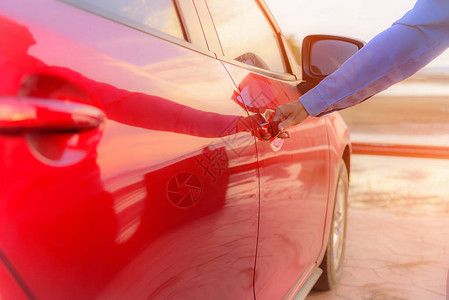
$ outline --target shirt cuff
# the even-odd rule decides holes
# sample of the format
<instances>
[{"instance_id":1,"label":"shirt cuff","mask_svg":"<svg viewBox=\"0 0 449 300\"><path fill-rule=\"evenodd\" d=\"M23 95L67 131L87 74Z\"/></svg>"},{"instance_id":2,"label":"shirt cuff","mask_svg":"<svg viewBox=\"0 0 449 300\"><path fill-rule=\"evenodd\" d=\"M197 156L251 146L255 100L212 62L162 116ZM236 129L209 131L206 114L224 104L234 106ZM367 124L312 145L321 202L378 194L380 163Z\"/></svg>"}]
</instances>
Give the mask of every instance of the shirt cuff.
<instances>
[{"instance_id":1,"label":"shirt cuff","mask_svg":"<svg viewBox=\"0 0 449 300\"><path fill-rule=\"evenodd\" d=\"M309 91L299 98L300 101L304 107L311 117L313 117L321 115L326 110L328 106L327 102L326 102L316 95L317 93L315 88Z\"/></svg>"}]
</instances>

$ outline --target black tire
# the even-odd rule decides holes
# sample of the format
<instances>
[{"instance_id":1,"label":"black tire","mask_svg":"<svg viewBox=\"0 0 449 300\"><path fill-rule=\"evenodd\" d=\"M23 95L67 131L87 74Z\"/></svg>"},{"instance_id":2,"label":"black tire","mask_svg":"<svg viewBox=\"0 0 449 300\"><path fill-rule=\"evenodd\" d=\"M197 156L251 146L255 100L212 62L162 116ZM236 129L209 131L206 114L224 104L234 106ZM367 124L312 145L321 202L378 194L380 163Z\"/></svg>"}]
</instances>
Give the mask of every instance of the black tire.
<instances>
[{"instance_id":1,"label":"black tire","mask_svg":"<svg viewBox=\"0 0 449 300\"><path fill-rule=\"evenodd\" d=\"M323 271L323 273L313 288L316 290L331 290L339 281L342 274L345 251L346 239L347 217L347 203L349 184L348 172L345 164L343 160L341 160L339 166L339 172L337 184L335 192L334 205L330 231L326 252L320 267Z\"/></svg>"}]
</instances>

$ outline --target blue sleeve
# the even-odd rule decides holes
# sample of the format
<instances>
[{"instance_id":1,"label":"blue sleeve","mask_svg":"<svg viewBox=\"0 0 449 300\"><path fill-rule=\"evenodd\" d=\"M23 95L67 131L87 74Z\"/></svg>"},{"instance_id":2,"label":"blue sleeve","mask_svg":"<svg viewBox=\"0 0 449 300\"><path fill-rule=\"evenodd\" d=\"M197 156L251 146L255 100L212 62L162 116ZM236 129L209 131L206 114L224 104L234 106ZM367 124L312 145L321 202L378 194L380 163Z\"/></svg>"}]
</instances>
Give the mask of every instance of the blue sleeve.
<instances>
[{"instance_id":1,"label":"blue sleeve","mask_svg":"<svg viewBox=\"0 0 449 300\"><path fill-rule=\"evenodd\" d=\"M418 0L413 9L406 14L389 28L375 37L345 63L335 72L327 77L319 84L301 97L300 101L311 116L320 116L338 110L353 106L382 91L394 84L411 76L443 52L449 47L449 0Z\"/></svg>"}]
</instances>

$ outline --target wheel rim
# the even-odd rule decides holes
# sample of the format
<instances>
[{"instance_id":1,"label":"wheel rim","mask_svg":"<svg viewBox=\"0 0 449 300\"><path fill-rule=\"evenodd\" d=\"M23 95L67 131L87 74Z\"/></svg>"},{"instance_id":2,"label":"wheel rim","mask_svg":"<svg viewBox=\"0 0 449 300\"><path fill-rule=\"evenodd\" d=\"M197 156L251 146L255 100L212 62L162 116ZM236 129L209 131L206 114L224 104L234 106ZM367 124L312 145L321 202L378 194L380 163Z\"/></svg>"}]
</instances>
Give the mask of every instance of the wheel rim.
<instances>
[{"instance_id":1,"label":"wheel rim","mask_svg":"<svg viewBox=\"0 0 449 300\"><path fill-rule=\"evenodd\" d=\"M337 192L336 194L334 215L333 222L332 242L333 256L333 267L335 272L338 273L342 262L343 257L342 253L343 251L346 228L346 208L346 190L344 182L341 178L338 182Z\"/></svg>"}]
</instances>

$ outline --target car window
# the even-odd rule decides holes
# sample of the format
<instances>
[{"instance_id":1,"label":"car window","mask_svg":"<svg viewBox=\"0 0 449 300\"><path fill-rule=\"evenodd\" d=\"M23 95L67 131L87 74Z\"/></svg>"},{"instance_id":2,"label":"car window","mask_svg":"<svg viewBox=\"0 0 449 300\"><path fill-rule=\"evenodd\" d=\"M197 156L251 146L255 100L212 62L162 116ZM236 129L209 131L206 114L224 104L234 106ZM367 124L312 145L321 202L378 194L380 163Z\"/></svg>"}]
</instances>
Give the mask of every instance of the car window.
<instances>
[{"instance_id":1,"label":"car window","mask_svg":"<svg viewBox=\"0 0 449 300\"><path fill-rule=\"evenodd\" d=\"M96 7L100 9L108 15L118 16L120 20L130 21L132 23L137 23L157 30L181 39L185 39L185 36L177 10L173 0L101 0L89 1L80 0L76 1L70 1L79 4L87 3L91 7Z\"/></svg>"},{"instance_id":2,"label":"car window","mask_svg":"<svg viewBox=\"0 0 449 300\"><path fill-rule=\"evenodd\" d=\"M206 0L217 31L223 50L225 56L250 65L276 72L285 72L285 67L281 51L276 34L256 3L252 0Z\"/></svg>"}]
</instances>

